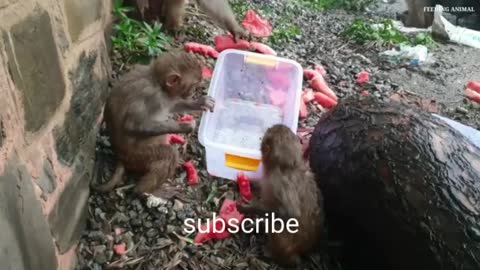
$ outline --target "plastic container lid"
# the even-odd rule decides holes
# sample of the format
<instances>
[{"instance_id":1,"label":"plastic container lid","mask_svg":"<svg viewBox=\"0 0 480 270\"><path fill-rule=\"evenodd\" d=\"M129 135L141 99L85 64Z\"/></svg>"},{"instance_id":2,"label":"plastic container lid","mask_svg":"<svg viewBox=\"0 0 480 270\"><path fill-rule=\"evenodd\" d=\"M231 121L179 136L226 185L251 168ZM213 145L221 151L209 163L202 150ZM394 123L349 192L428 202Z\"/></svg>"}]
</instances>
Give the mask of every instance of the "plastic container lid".
<instances>
[{"instance_id":1,"label":"plastic container lid","mask_svg":"<svg viewBox=\"0 0 480 270\"><path fill-rule=\"evenodd\" d=\"M269 55L265 55L252 52L228 49L220 53L213 74L208 93L215 101L215 107L213 112L204 112L201 120L198 137L201 144L207 148L213 148L233 154L253 158L260 158L260 142L266 129L276 124L281 123L287 126L296 133L297 129L303 79L303 68L296 62L291 60Z\"/></svg>"}]
</instances>

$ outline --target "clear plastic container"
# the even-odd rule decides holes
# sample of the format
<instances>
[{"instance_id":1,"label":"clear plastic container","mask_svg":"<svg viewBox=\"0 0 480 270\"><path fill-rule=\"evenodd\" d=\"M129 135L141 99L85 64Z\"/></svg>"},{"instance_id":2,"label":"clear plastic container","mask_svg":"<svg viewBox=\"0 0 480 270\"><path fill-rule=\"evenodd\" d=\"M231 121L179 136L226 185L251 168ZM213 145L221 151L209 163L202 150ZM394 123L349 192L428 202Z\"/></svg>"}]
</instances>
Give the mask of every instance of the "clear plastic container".
<instances>
[{"instance_id":1,"label":"clear plastic container","mask_svg":"<svg viewBox=\"0 0 480 270\"><path fill-rule=\"evenodd\" d=\"M215 102L214 112L205 112L201 120L198 137L201 144L205 147L206 155L207 170L211 175L232 180L236 180L238 173L243 172L248 178L259 179L263 171L261 161L260 143L266 130L273 125L280 123L290 127L293 132L297 131L303 76L303 69L297 62L279 57L231 49L222 52L217 60L209 90L208 95L214 98Z\"/></svg>"}]
</instances>

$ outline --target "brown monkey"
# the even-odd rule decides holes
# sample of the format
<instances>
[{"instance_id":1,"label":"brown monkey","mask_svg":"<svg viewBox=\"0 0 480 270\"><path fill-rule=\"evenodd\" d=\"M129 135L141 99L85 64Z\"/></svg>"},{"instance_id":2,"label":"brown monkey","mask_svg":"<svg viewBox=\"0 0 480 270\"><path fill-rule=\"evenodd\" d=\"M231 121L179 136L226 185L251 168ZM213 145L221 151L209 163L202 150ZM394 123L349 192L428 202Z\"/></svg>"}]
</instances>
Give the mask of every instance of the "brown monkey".
<instances>
[{"instance_id":1,"label":"brown monkey","mask_svg":"<svg viewBox=\"0 0 480 270\"><path fill-rule=\"evenodd\" d=\"M434 12L426 11L425 8L434 7L435 5L435 0L405 0L407 7L407 11L402 15L401 19L405 26L410 27L424 28L428 28L432 24L434 16Z\"/></svg>"},{"instance_id":2,"label":"brown monkey","mask_svg":"<svg viewBox=\"0 0 480 270\"><path fill-rule=\"evenodd\" d=\"M324 224L323 197L314 180L314 176L303 159L301 144L296 135L286 126L279 124L268 129L263 137L261 145L262 160L264 168L264 178L257 183L261 195L250 203L238 206L238 211L247 214L255 214L260 215L268 213L271 218L273 212L275 216L283 219L285 226L290 218L296 219L298 223L297 233L291 233L285 229L279 233L271 233L272 229L268 229L266 250L267 256L273 257L279 264L292 265L300 262L300 256L305 255L314 249L316 243L320 239Z\"/></svg>"},{"instance_id":3,"label":"brown monkey","mask_svg":"<svg viewBox=\"0 0 480 270\"><path fill-rule=\"evenodd\" d=\"M138 8L143 19L150 22L153 21L160 21L168 31L175 31L180 29L183 25L185 14L185 9L188 2L187 0L131 0L126 2L129 4L135 4ZM227 0L195 0L199 7L222 28L228 31L236 38L248 38L248 31L239 25Z\"/></svg>"},{"instance_id":4,"label":"brown monkey","mask_svg":"<svg viewBox=\"0 0 480 270\"><path fill-rule=\"evenodd\" d=\"M200 63L194 56L182 51L163 53L149 66L137 65L115 85L105 105L104 117L111 141L112 147L118 158L118 163L111 180L96 189L104 192L112 189L121 181L126 170L142 174L140 181L136 187L136 193L151 193L158 189L164 181L174 176L177 167L181 162L177 149L167 143L167 137L168 133L188 133L194 131L195 123L179 123L173 119L174 114L189 111L213 110L214 102L212 98L203 95L198 101L190 98L202 80L202 67Z\"/></svg>"}]
</instances>

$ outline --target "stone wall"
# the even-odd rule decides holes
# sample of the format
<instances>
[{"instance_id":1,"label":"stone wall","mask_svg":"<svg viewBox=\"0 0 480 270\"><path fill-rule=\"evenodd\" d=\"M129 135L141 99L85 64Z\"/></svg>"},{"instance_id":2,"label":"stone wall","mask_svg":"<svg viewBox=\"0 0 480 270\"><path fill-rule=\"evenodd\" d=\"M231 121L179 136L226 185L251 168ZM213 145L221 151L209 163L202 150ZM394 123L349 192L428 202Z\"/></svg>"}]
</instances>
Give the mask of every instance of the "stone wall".
<instances>
[{"instance_id":1,"label":"stone wall","mask_svg":"<svg viewBox=\"0 0 480 270\"><path fill-rule=\"evenodd\" d=\"M0 0L0 243L0 269L36 270L73 269L76 245L81 231L85 225L90 181L93 169L96 133L98 129L102 106L107 93L110 68L109 56L104 32L110 22L111 0Z\"/></svg>"}]
</instances>

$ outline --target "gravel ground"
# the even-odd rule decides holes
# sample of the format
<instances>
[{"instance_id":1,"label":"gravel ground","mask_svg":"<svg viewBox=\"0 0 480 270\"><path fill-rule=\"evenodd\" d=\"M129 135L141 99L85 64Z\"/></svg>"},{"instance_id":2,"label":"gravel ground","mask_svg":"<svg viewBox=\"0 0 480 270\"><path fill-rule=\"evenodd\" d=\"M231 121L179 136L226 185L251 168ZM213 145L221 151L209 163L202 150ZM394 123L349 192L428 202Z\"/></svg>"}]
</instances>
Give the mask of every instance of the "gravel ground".
<instances>
[{"instance_id":1,"label":"gravel ground","mask_svg":"<svg viewBox=\"0 0 480 270\"><path fill-rule=\"evenodd\" d=\"M282 269L262 256L263 236L237 234L226 240L211 242L202 246L195 246L190 243L194 235L183 235L183 221L187 218L208 218L219 209L224 198L237 199L238 193L235 183L212 177L206 173L203 147L199 144L195 132L187 137L187 144L179 149L186 160L193 160L199 172L201 183L195 186L186 186L186 173L180 170L176 179L168 186L165 198L158 207L149 208L144 200L133 195L130 183L108 194L99 194L92 192L89 202L89 214L87 227L83 234L78 250L78 269ZM426 98L435 100L439 113L480 129L480 108L461 97L467 80L480 79L480 50L451 45L444 45L432 52L437 61L433 65L417 68L389 64L379 58L378 54L382 49L358 46L347 42L338 35L356 16L342 11L319 13L306 10L293 9L289 14L289 21L301 27L303 34L287 44L272 46L280 56L296 60L305 68L310 68L315 64L322 64L327 70L327 82L340 98L350 95L357 95L364 90L380 98L387 100L395 93L399 92L405 97L416 100ZM342 244L330 238L323 249L304 260L299 269L344 269L340 255ZM178 38L178 44L190 41L213 45L213 38L223 32L199 15L189 14L185 35ZM108 139L102 132L98 135L96 181L106 181L113 174L114 158ZM289 7L281 0L250 0L249 2L273 11L269 18L274 28L282 23L282 13ZM313 127L324 110L311 103L308 119L300 122L299 127ZM368 16L392 17L401 5L382 4L380 8L369 12ZM361 88L355 84L355 75L361 71L369 71L371 83ZM119 256L114 251L113 246L124 242L128 250L127 255ZM135 181L133 175L129 181ZM208 64L213 68L213 61Z\"/></svg>"}]
</instances>

